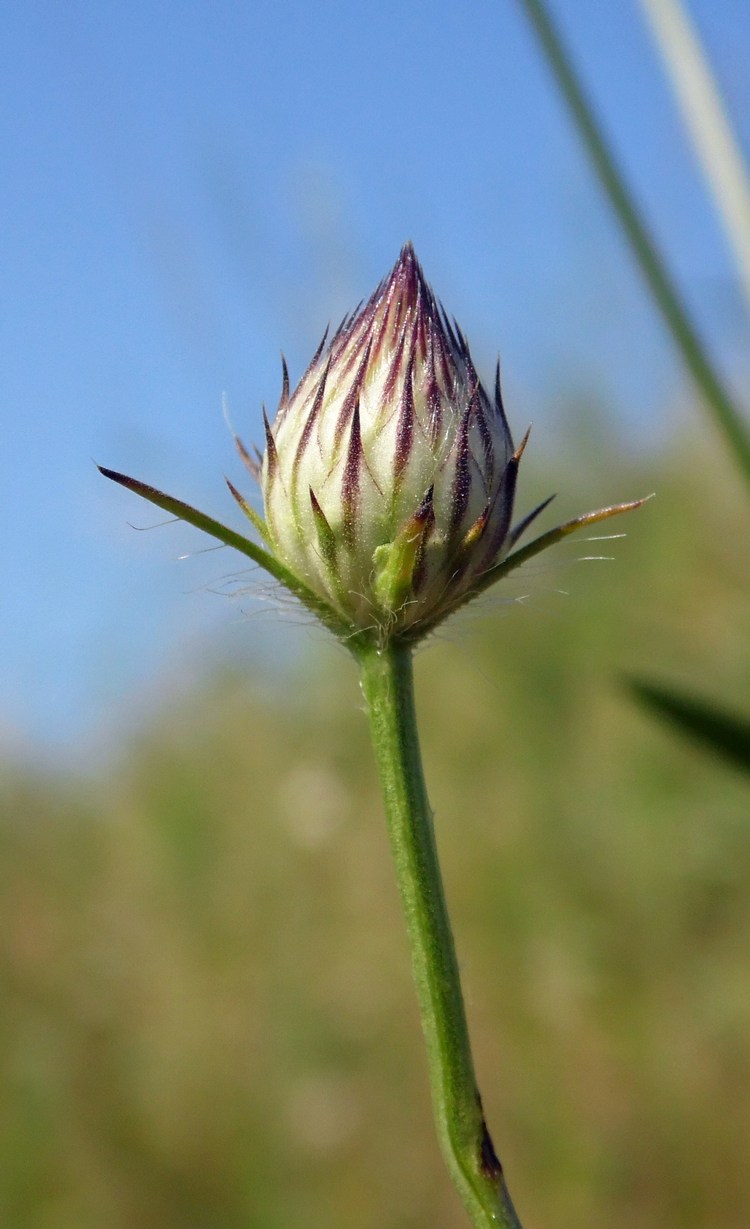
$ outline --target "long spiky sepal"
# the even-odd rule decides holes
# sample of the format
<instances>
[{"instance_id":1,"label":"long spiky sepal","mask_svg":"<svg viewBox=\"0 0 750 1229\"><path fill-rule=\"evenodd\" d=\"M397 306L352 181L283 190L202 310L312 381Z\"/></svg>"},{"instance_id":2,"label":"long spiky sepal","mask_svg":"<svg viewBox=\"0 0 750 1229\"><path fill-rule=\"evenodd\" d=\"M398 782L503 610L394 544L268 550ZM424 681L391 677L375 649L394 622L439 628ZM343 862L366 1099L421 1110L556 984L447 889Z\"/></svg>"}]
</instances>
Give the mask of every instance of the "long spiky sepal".
<instances>
[{"instance_id":1,"label":"long spiky sepal","mask_svg":"<svg viewBox=\"0 0 750 1229\"><path fill-rule=\"evenodd\" d=\"M565 537L581 529L626 512L638 509L651 499L653 494L640 499L619 504L607 506L572 519L544 533L527 545L510 555L503 561L490 570L481 579L477 592L485 589L540 552L557 543Z\"/></svg>"},{"instance_id":2,"label":"long spiky sepal","mask_svg":"<svg viewBox=\"0 0 750 1229\"><path fill-rule=\"evenodd\" d=\"M640 499L606 507L584 514L550 530L535 539L525 547L519 549L482 574L458 604L453 605L451 613L459 609L480 595L497 582L541 552L554 545L567 536L581 529L600 522L613 516L640 508L654 496L650 495ZM433 630L440 620L436 620L426 626L422 625L421 630L423 634Z\"/></svg>"},{"instance_id":3,"label":"long spiky sepal","mask_svg":"<svg viewBox=\"0 0 750 1229\"><path fill-rule=\"evenodd\" d=\"M612 516L618 516L622 512L632 512L653 498L653 494L640 499L632 499L628 504L615 504L576 516L541 535L525 546L514 552L479 576L471 590L466 592L450 609L451 614L459 610L517 568L566 537L590 525L596 525ZM440 617L420 626L420 634L427 635L442 621ZM523 528L552 500L551 496L520 523Z\"/></svg>"},{"instance_id":4,"label":"long spiky sepal","mask_svg":"<svg viewBox=\"0 0 750 1229\"><path fill-rule=\"evenodd\" d=\"M338 617L335 611L274 556L250 540L215 519L139 480L101 466L96 466L104 476L132 491L165 511L207 533L223 544L239 551L264 569L291 592L337 636L345 637L351 634L351 627Z\"/></svg>"}]
</instances>

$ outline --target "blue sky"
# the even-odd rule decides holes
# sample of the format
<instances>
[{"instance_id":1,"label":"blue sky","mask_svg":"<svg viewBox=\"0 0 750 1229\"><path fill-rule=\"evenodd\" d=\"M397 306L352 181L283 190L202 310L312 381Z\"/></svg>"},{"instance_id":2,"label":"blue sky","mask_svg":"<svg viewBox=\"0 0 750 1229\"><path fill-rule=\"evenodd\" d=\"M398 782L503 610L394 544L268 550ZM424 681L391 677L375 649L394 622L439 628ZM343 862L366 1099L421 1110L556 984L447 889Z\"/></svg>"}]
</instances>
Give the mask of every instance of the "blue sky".
<instances>
[{"instance_id":1,"label":"blue sky","mask_svg":"<svg viewBox=\"0 0 750 1229\"><path fill-rule=\"evenodd\" d=\"M516 0L471 4L382 1L378 6L327 2L54 3L29 1L5 7L0 64L1 341L3 570L0 749L75 754L133 719L140 706L216 658L283 659L304 634L257 615L251 597L230 602L212 592L235 566L226 553L177 560L203 543L183 526L133 532L160 519L99 477L91 459L125 470L229 519L234 516L221 476L242 477L221 414L222 395L242 436L258 439L261 402L276 405L281 349L298 376L325 326L369 293L410 237L437 292L471 340L478 365L488 372L501 349L510 414L519 428L533 419L539 450L564 450L573 398L596 404L625 447L660 440L685 387L682 374L604 205ZM748 333L723 238L704 194L636 0L558 2L554 10L646 213L721 364L738 385L747 373ZM747 149L750 30L746 0L694 0L691 5Z\"/></svg>"}]
</instances>

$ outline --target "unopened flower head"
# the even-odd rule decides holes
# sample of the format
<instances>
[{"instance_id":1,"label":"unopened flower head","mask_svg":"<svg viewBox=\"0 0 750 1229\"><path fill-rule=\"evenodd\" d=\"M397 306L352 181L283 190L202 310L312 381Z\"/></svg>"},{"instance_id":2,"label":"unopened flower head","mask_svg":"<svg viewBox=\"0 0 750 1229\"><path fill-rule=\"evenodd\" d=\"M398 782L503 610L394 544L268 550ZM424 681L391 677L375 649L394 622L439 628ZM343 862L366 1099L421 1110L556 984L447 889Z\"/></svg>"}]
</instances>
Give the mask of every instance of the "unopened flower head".
<instances>
[{"instance_id":1,"label":"unopened flower head","mask_svg":"<svg viewBox=\"0 0 750 1229\"><path fill-rule=\"evenodd\" d=\"M266 450L255 459L237 438L239 453L253 476L262 482L266 522L230 481L229 488L264 543L260 545L197 509L125 474L102 468L103 474L252 559L288 589L338 637L352 644L374 637L382 645L392 638L415 643L451 613L535 555L575 531L641 505L643 500L601 508L569 520L515 550L520 537L550 501L546 499L515 525L511 525L518 469L526 438L514 449L502 402L498 367L492 400L481 384L461 330L451 322L428 286L410 243L405 245L393 270L364 306L345 319L326 347L326 336L292 395L285 363L281 401L272 427L265 416Z\"/></svg>"},{"instance_id":2,"label":"unopened flower head","mask_svg":"<svg viewBox=\"0 0 750 1229\"><path fill-rule=\"evenodd\" d=\"M276 557L353 627L397 634L431 624L461 604L508 549L518 461L503 407L498 376L492 400L479 379L460 328L451 322L428 286L411 245L405 245L393 270L364 306L343 322L326 347L325 339L295 391L290 396L287 376L273 427L267 423L262 481L268 532Z\"/></svg>"}]
</instances>

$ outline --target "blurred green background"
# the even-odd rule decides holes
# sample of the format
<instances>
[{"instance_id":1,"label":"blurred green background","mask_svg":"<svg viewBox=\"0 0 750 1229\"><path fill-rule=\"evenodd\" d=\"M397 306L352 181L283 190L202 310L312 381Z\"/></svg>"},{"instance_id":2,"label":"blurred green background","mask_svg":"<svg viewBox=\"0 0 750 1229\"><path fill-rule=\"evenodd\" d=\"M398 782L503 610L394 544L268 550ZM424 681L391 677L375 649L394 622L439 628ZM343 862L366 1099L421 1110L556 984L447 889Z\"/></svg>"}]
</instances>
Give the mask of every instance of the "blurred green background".
<instances>
[{"instance_id":1,"label":"blurred green background","mask_svg":"<svg viewBox=\"0 0 750 1229\"><path fill-rule=\"evenodd\" d=\"M320 632L299 632L307 647L280 689L258 671L220 673L175 691L159 711L147 710L119 755L87 776L3 766L0 886L0 1223L19 1229L245 1229L464 1226L464 1216L437 1154L404 934L353 663ZM619 525L628 537L612 543L565 542L420 652L416 669L425 759L487 1114L522 1218L529 1227L745 1228L750 1204L750 832L747 781L633 706L620 672L664 673L740 705L750 683L746 597L750 568L736 488L707 440L627 464L594 465L582 437L577 460L557 459L560 514L657 489L657 499ZM530 462L526 498L548 489ZM580 556L603 553L615 561L580 562Z\"/></svg>"},{"instance_id":2,"label":"blurred green background","mask_svg":"<svg viewBox=\"0 0 750 1229\"><path fill-rule=\"evenodd\" d=\"M508 408L517 435L534 419L518 511L559 490L544 527L598 505L657 492L657 499L618 525L628 536L611 544L570 540L530 564L418 654L417 679L425 760L487 1116L526 1229L746 1229L750 1212L750 813L747 780L635 704L627 678L662 681L747 713L749 688L747 494L686 384L685 372L635 269L519 3L420 5L252 4L35 0L8 8L0 47L2 448L3 587L0 625L0 1227L24 1229L464 1229L465 1218L438 1156L403 928L354 666L226 555L199 555L205 541L184 527L134 534L160 520L96 476L89 457L132 473L221 516L230 443L219 418L222 391L242 437L262 439L260 404L278 396L280 346L298 378L325 327L370 291L411 237L434 288L469 337L482 373L501 349ZM732 389L747 389L748 319L735 264L638 5L554 4L602 123L700 334ZM748 147L747 0L690 2L743 149Z\"/></svg>"}]
</instances>

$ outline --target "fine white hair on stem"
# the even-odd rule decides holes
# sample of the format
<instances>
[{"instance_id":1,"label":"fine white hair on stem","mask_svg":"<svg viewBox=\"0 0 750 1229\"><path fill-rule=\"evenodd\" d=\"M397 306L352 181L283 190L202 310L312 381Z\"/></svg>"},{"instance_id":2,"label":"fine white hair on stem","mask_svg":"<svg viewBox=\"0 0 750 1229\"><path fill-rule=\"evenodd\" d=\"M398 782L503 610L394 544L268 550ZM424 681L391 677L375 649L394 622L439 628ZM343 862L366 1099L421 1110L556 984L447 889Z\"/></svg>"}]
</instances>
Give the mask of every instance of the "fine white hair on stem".
<instances>
[{"instance_id":1,"label":"fine white hair on stem","mask_svg":"<svg viewBox=\"0 0 750 1229\"><path fill-rule=\"evenodd\" d=\"M176 558L178 563L195 557L201 555L227 549L226 544L222 543L216 545L200 548L180 554Z\"/></svg>"},{"instance_id":2,"label":"fine white hair on stem","mask_svg":"<svg viewBox=\"0 0 750 1229\"><path fill-rule=\"evenodd\" d=\"M177 517L171 517L163 521L157 522L147 525L140 526L128 521L126 523L128 527L139 533L144 533L152 530L161 528L171 524L179 523L181 518Z\"/></svg>"}]
</instances>

